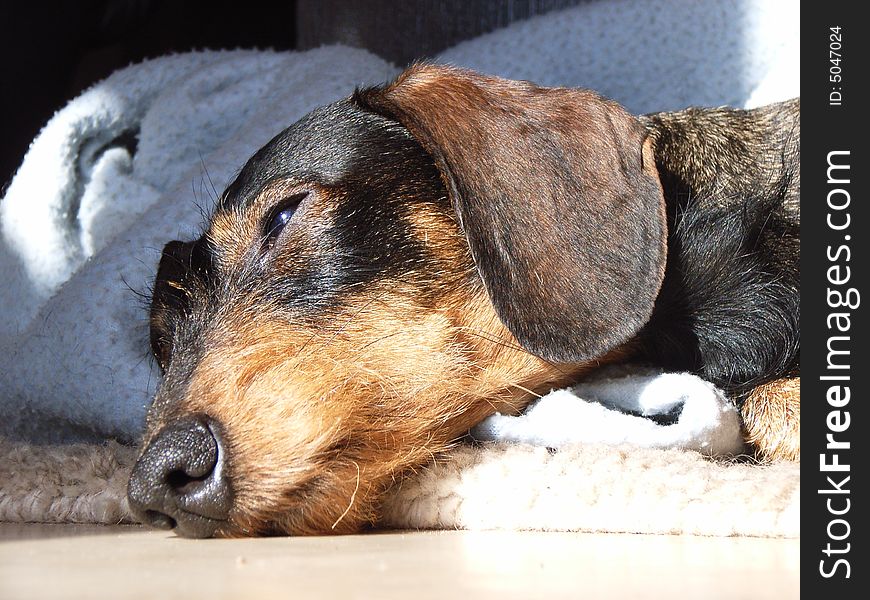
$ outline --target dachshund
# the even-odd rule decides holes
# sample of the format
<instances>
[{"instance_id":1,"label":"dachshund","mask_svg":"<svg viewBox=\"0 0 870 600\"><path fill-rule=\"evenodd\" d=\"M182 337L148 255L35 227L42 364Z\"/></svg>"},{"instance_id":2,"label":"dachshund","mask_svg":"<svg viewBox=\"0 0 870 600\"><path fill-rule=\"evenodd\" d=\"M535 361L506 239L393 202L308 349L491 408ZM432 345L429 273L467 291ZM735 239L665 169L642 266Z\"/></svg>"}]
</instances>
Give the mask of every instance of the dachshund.
<instances>
[{"instance_id":1,"label":"dachshund","mask_svg":"<svg viewBox=\"0 0 870 600\"><path fill-rule=\"evenodd\" d=\"M146 419L141 453L128 482L129 504L140 521L190 537L349 533L377 523L379 502L389 486L456 443L471 427L495 411L517 414L536 396L570 384L603 365L630 361L698 374L728 392L741 409L747 440L760 460L799 459L799 98L752 110L713 108L633 116L616 103L586 89L541 87L446 66L417 63L387 85L356 90L349 98L314 110L256 152L221 196L200 239L167 243L160 260L150 310L151 346L164 377Z\"/></svg>"}]
</instances>

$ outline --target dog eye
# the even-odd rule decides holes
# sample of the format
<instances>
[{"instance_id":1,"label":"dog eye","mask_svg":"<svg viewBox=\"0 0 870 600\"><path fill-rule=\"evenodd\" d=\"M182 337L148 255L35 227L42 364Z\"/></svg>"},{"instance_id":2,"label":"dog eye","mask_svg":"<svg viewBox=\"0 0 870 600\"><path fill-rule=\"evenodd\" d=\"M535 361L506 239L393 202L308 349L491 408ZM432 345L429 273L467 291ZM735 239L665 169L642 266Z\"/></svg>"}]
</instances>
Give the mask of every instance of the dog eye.
<instances>
[{"instance_id":1,"label":"dog eye","mask_svg":"<svg viewBox=\"0 0 870 600\"><path fill-rule=\"evenodd\" d=\"M277 237L295 213L300 203L308 194L308 192L302 192L291 196L281 201L269 214L265 222L265 228L264 228L266 240L270 241Z\"/></svg>"}]
</instances>

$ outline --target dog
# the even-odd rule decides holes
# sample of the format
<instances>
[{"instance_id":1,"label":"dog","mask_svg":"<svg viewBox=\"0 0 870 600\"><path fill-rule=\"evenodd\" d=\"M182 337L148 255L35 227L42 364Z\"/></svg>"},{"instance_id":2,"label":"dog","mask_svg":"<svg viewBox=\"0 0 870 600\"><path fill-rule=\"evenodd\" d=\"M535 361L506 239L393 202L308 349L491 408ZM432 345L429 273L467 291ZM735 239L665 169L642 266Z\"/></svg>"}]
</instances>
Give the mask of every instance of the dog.
<instances>
[{"instance_id":1,"label":"dog","mask_svg":"<svg viewBox=\"0 0 870 600\"><path fill-rule=\"evenodd\" d=\"M585 89L546 88L440 65L417 64L387 85L357 90L349 98L313 111L256 152L219 199L203 235L193 242L169 242L160 261L150 309L151 345L164 377L147 417L141 452L128 484L129 504L140 521L193 537L356 532L378 521L378 503L387 487L448 448L471 427L495 411L517 413L537 395L572 383L605 364L632 361L698 374L729 392L740 405L748 441L762 460L799 458L799 99L752 110L696 109L634 117L613 101Z\"/></svg>"}]
</instances>

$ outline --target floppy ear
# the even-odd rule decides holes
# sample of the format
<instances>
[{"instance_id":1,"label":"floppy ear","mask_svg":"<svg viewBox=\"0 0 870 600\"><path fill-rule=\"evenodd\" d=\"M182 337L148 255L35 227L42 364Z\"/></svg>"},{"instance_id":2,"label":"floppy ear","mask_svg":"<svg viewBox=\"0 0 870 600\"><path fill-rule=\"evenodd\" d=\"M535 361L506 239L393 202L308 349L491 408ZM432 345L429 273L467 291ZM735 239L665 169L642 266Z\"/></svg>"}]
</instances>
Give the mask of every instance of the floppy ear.
<instances>
[{"instance_id":1,"label":"floppy ear","mask_svg":"<svg viewBox=\"0 0 870 600\"><path fill-rule=\"evenodd\" d=\"M666 255L666 227L664 201L651 146L643 126L616 103L583 89L544 88L525 82L505 80L445 66L417 64L388 86L357 91L354 98L361 106L402 123L433 157L445 182L474 261L499 318L527 350L549 361L574 362L598 357L634 336L650 317L663 278Z\"/></svg>"},{"instance_id":2,"label":"floppy ear","mask_svg":"<svg viewBox=\"0 0 870 600\"><path fill-rule=\"evenodd\" d=\"M165 370L168 365L178 323L189 311L191 290L202 284L207 266L200 242L191 242L171 241L164 246L153 288L149 316L151 349L161 368Z\"/></svg>"}]
</instances>

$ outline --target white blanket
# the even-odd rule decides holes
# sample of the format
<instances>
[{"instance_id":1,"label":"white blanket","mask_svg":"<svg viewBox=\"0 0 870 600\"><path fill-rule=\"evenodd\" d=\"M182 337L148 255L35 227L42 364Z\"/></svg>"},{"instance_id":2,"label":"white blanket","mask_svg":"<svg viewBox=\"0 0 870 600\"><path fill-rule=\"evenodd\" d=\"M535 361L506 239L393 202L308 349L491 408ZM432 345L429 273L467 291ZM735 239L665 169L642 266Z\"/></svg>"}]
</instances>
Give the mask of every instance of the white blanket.
<instances>
[{"instance_id":1,"label":"white blanket","mask_svg":"<svg viewBox=\"0 0 870 600\"><path fill-rule=\"evenodd\" d=\"M193 238L214 198L256 148L311 109L349 94L358 85L382 82L399 73L396 67L360 49L326 47L302 53L210 52L171 56L123 69L81 95L56 114L32 144L0 205L0 436L52 439L81 436L135 441L160 375L148 357L147 310L134 291L147 295L165 241ZM588 86L618 100L637 113L691 105L758 105L799 95L799 15L796 3L773 1L621 0L589 3L526 21L456 46L438 59L507 77L531 79L544 85ZM738 439L736 414L718 390L690 376L667 375L665 381L640 372L635 379L615 378L603 387L554 392L524 418L495 417L476 431L479 436L557 445L573 441L630 441L655 447L676 446L730 453ZM643 417L655 408L680 415L674 425L659 425Z\"/></svg>"}]
</instances>

